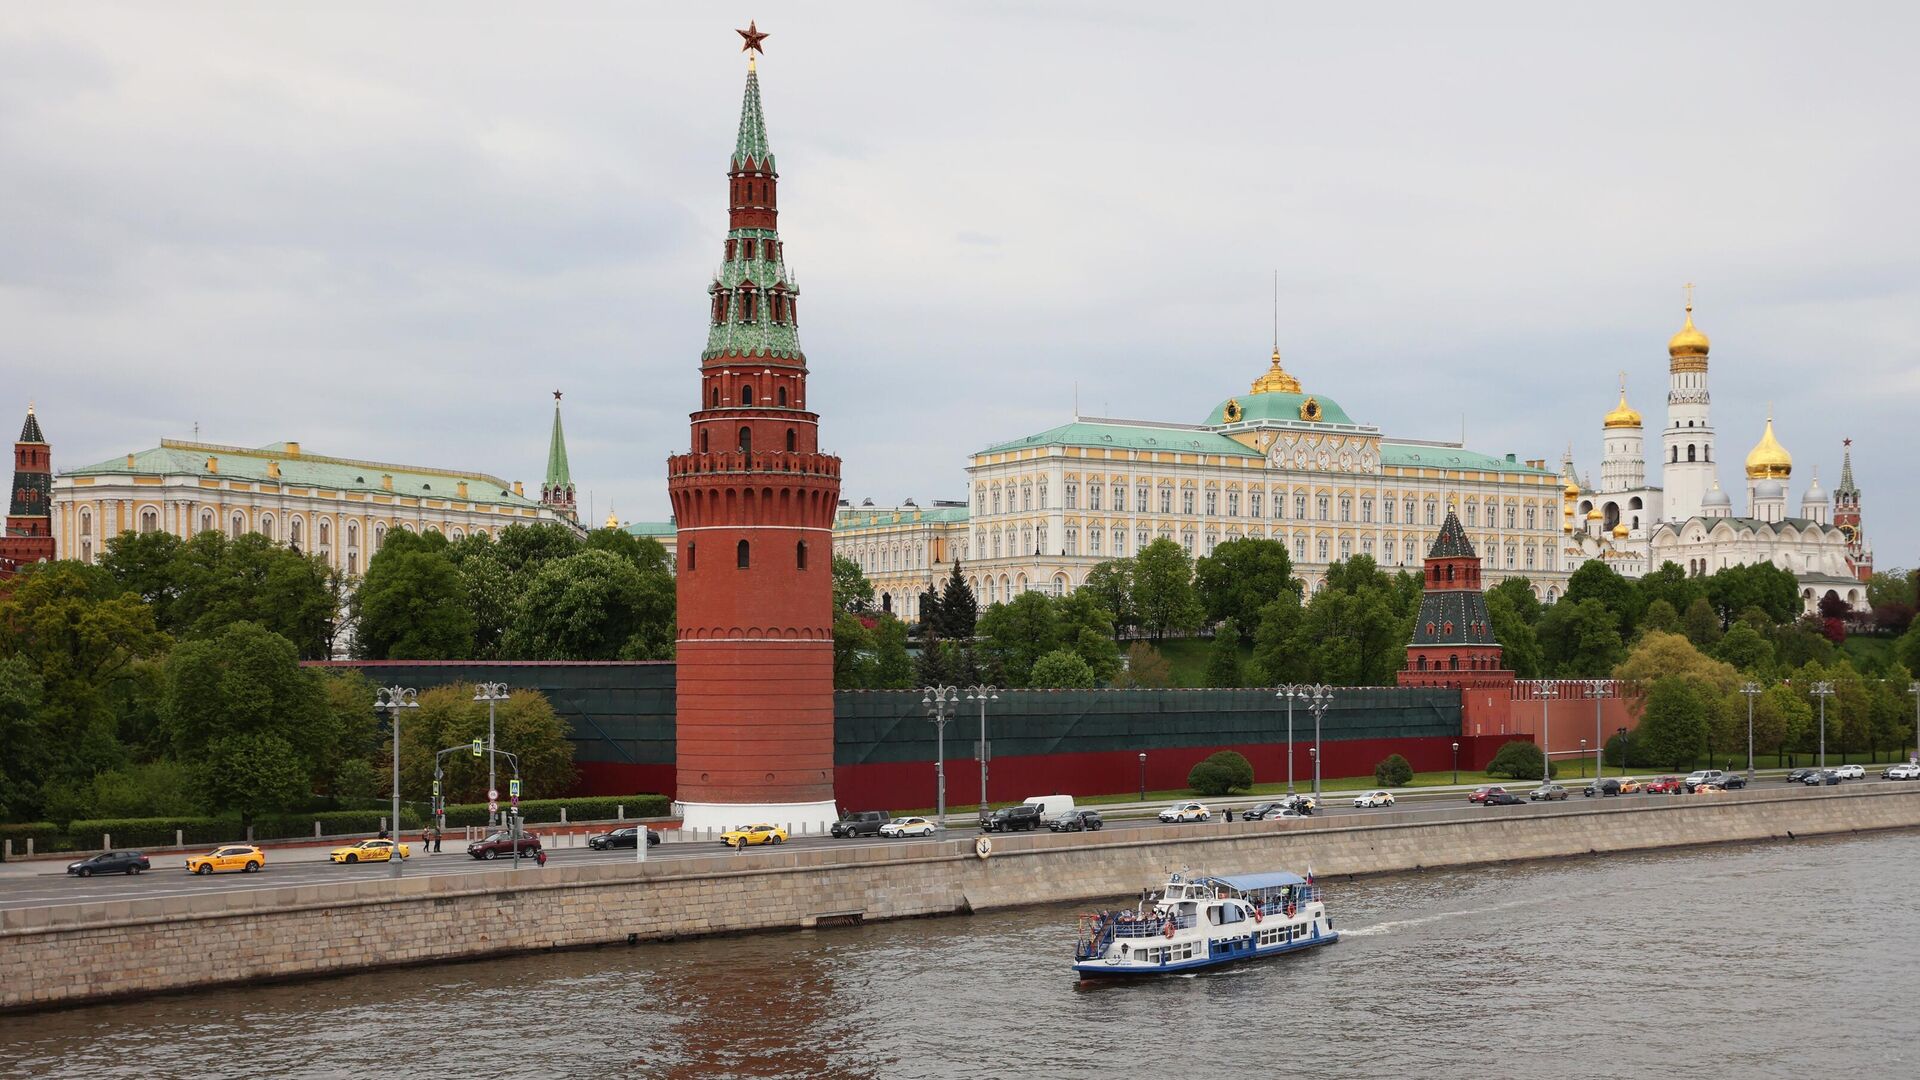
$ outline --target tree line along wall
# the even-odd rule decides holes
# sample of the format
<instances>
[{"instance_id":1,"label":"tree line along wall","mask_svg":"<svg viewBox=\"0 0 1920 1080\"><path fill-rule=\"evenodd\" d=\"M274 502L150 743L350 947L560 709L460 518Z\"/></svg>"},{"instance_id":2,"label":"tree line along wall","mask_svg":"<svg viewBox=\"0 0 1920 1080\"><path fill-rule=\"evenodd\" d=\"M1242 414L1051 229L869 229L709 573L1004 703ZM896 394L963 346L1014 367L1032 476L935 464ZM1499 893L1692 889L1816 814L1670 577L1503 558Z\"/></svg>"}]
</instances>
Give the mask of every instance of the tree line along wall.
<instances>
[{"instance_id":1,"label":"tree line along wall","mask_svg":"<svg viewBox=\"0 0 1920 1080\"><path fill-rule=\"evenodd\" d=\"M1041 793L1099 794L1134 790L1144 779L1147 789L1182 788L1193 764L1219 749L1233 749L1249 757L1261 784L1287 779L1287 709L1270 688L1201 690L1001 690L988 706L990 801L1010 801ZM670 662L347 661L324 665L355 668L383 686L396 683L422 689L453 682L497 681L543 692L570 727L581 778L574 794L674 793L674 665ZM1325 776L1364 774L1388 754L1401 753L1419 772L1449 769L1456 740L1460 768L1476 769L1492 756L1505 736L1463 737L1461 692L1442 688L1338 688L1322 722ZM909 809L935 804L936 733L918 690L835 692L835 795L842 807ZM979 705L962 700L945 727L948 805L963 806L979 802ZM1293 709L1294 776L1303 785L1312 777L1313 715L1297 703Z\"/></svg>"}]
</instances>

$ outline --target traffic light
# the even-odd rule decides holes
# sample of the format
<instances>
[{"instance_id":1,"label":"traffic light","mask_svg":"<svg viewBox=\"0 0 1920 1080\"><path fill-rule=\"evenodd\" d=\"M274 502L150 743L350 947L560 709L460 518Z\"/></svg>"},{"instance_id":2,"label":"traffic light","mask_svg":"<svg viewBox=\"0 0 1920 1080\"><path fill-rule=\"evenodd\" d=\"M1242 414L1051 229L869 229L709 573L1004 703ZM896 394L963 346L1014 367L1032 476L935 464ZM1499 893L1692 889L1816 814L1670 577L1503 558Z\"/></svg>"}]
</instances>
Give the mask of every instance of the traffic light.
<instances>
[{"instance_id":1,"label":"traffic light","mask_svg":"<svg viewBox=\"0 0 1920 1080\"><path fill-rule=\"evenodd\" d=\"M483 743L481 739L476 738L471 741L471 751L473 756L477 758L483 756Z\"/></svg>"}]
</instances>

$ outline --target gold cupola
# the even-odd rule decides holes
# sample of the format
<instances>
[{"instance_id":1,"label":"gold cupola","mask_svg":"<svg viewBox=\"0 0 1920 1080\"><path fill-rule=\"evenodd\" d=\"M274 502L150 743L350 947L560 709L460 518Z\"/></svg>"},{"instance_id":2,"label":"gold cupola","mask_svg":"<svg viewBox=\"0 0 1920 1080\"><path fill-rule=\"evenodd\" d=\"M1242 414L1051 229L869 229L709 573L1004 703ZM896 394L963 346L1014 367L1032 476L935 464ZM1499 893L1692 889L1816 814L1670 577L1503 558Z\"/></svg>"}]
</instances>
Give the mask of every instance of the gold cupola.
<instances>
[{"instance_id":1,"label":"gold cupola","mask_svg":"<svg viewBox=\"0 0 1920 1080\"><path fill-rule=\"evenodd\" d=\"M611 506L603 527L609 529L617 529L621 526L619 520Z\"/></svg>"},{"instance_id":2,"label":"gold cupola","mask_svg":"<svg viewBox=\"0 0 1920 1080\"><path fill-rule=\"evenodd\" d=\"M1252 383L1250 392L1255 394L1275 392L1284 393L1301 393L1301 386L1298 380L1283 369L1280 353L1276 346L1272 354L1270 369Z\"/></svg>"},{"instance_id":3,"label":"gold cupola","mask_svg":"<svg viewBox=\"0 0 1920 1080\"><path fill-rule=\"evenodd\" d=\"M1790 478L1792 466L1791 455L1776 439L1770 410L1762 438L1748 454L1745 464L1746 474L1749 479L1764 479L1785 480Z\"/></svg>"},{"instance_id":4,"label":"gold cupola","mask_svg":"<svg viewBox=\"0 0 1920 1080\"><path fill-rule=\"evenodd\" d=\"M1693 306L1689 298L1686 308L1686 318L1683 327L1669 340L1670 370L1675 371L1706 369L1710 346L1709 338L1694 326L1691 316Z\"/></svg>"},{"instance_id":5,"label":"gold cupola","mask_svg":"<svg viewBox=\"0 0 1920 1080\"><path fill-rule=\"evenodd\" d=\"M1642 415L1627 404L1625 396L1623 373L1620 379L1620 395L1618 404L1615 409L1606 414L1603 420L1603 426L1607 429L1626 428L1637 429L1643 426Z\"/></svg>"}]
</instances>

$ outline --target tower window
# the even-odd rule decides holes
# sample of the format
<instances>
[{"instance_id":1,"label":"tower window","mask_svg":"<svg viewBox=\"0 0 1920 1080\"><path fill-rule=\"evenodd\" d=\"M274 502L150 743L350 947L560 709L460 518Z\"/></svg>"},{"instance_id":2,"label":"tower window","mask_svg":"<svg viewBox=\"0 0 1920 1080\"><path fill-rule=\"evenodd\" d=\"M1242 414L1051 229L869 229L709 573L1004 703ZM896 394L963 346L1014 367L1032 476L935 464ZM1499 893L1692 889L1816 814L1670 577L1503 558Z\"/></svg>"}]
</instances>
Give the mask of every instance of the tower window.
<instances>
[{"instance_id":1,"label":"tower window","mask_svg":"<svg viewBox=\"0 0 1920 1080\"><path fill-rule=\"evenodd\" d=\"M738 568L745 569L749 567L750 561L749 541L743 539L737 542L736 560Z\"/></svg>"},{"instance_id":2,"label":"tower window","mask_svg":"<svg viewBox=\"0 0 1920 1080\"><path fill-rule=\"evenodd\" d=\"M786 450L790 453L795 452L797 448L797 436L794 429L788 428L786 434Z\"/></svg>"},{"instance_id":3,"label":"tower window","mask_svg":"<svg viewBox=\"0 0 1920 1080\"><path fill-rule=\"evenodd\" d=\"M807 569L807 555L808 557L807 544L804 540L796 542L796 565L797 569L803 570Z\"/></svg>"},{"instance_id":4,"label":"tower window","mask_svg":"<svg viewBox=\"0 0 1920 1080\"><path fill-rule=\"evenodd\" d=\"M700 432L699 445L699 451L702 453L707 453L709 449L709 441L707 431L703 430Z\"/></svg>"},{"instance_id":5,"label":"tower window","mask_svg":"<svg viewBox=\"0 0 1920 1080\"><path fill-rule=\"evenodd\" d=\"M711 390L710 400L711 406L716 407L720 406L720 392L717 387Z\"/></svg>"},{"instance_id":6,"label":"tower window","mask_svg":"<svg viewBox=\"0 0 1920 1080\"><path fill-rule=\"evenodd\" d=\"M784 408L788 403L788 393L786 387L782 386L777 388L777 404Z\"/></svg>"},{"instance_id":7,"label":"tower window","mask_svg":"<svg viewBox=\"0 0 1920 1080\"><path fill-rule=\"evenodd\" d=\"M741 453L746 454L750 454L752 450L751 441L751 429L743 425L739 430L739 439L738 448Z\"/></svg>"},{"instance_id":8,"label":"tower window","mask_svg":"<svg viewBox=\"0 0 1920 1080\"><path fill-rule=\"evenodd\" d=\"M690 572L696 568L697 558L697 548L695 543L689 542L687 546L687 570Z\"/></svg>"},{"instance_id":9,"label":"tower window","mask_svg":"<svg viewBox=\"0 0 1920 1080\"><path fill-rule=\"evenodd\" d=\"M745 385L741 387L740 396L740 404L744 406L751 406L753 403L753 390L751 385Z\"/></svg>"},{"instance_id":10,"label":"tower window","mask_svg":"<svg viewBox=\"0 0 1920 1080\"><path fill-rule=\"evenodd\" d=\"M1696 446L1690 443L1687 448L1687 461L1692 462L1696 461Z\"/></svg>"}]
</instances>

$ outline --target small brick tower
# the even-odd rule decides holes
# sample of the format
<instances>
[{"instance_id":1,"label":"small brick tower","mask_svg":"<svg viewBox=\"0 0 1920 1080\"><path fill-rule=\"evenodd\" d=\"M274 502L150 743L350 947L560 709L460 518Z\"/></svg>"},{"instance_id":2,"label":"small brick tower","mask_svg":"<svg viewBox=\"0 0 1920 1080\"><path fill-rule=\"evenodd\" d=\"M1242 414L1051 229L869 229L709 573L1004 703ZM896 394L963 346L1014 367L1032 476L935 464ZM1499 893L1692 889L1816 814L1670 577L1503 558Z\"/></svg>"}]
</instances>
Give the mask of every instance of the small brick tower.
<instances>
[{"instance_id":1,"label":"small brick tower","mask_svg":"<svg viewBox=\"0 0 1920 1080\"><path fill-rule=\"evenodd\" d=\"M546 475L541 490L540 501L570 520L578 520L574 485L571 479L560 412L562 391L556 389L553 393L555 405Z\"/></svg>"},{"instance_id":2,"label":"small brick tower","mask_svg":"<svg viewBox=\"0 0 1920 1080\"><path fill-rule=\"evenodd\" d=\"M1502 649L1494 637L1482 588L1480 562L1455 512L1451 508L1426 558L1423 596L1404 668L1397 674L1400 686L1456 687L1508 687L1514 680L1513 672L1502 667Z\"/></svg>"},{"instance_id":3,"label":"small brick tower","mask_svg":"<svg viewBox=\"0 0 1920 1080\"><path fill-rule=\"evenodd\" d=\"M807 409L807 366L797 340L797 290L785 268L777 221L775 161L767 142L757 75L750 55L737 142L728 173L730 223L720 273L708 287L709 340L701 356L699 410L692 413L689 452L670 457L668 487L677 522L677 796L687 828L765 823L820 826L835 819L831 532L839 490L840 459L818 451L818 417Z\"/></svg>"},{"instance_id":4,"label":"small brick tower","mask_svg":"<svg viewBox=\"0 0 1920 1080\"><path fill-rule=\"evenodd\" d=\"M52 477L50 450L39 425L33 404L29 404L21 435L14 448L14 476L4 534L0 536L0 577L10 576L26 565L55 558L50 512Z\"/></svg>"}]
</instances>

